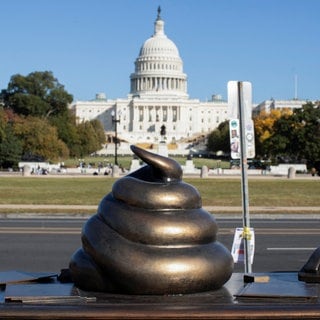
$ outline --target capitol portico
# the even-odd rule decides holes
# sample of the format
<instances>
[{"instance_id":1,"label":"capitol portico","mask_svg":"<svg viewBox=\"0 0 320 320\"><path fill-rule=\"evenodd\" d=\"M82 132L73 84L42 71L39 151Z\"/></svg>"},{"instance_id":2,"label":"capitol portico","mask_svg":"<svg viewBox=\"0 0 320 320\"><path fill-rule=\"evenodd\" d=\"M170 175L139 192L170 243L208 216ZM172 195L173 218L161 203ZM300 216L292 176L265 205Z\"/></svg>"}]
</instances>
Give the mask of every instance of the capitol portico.
<instances>
[{"instance_id":1,"label":"capitol portico","mask_svg":"<svg viewBox=\"0 0 320 320\"><path fill-rule=\"evenodd\" d=\"M103 123L106 133L111 138L114 134L114 122L111 115L115 113L118 121L117 126L118 138L131 144L141 144L147 147L155 147L161 139L160 132L162 125L166 128L165 141L174 148L187 148L186 142L191 141L207 134L216 128L219 124L227 119L227 102L222 100L219 95L213 96L211 101L202 102L198 99L190 99L187 90L187 76L183 71L183 63L178 49L173 41L169 39L165 33L164 24L159 7L154 26L154 34L144 42L135 61L134 71L130 76L130 92L126 98L113 100L107 99L106 94L97 94L96 99L88 101L76 101L70 106L79 121L98 119ZM187 149L181 153L188 153Z\"/></svg>"}]
</instances>

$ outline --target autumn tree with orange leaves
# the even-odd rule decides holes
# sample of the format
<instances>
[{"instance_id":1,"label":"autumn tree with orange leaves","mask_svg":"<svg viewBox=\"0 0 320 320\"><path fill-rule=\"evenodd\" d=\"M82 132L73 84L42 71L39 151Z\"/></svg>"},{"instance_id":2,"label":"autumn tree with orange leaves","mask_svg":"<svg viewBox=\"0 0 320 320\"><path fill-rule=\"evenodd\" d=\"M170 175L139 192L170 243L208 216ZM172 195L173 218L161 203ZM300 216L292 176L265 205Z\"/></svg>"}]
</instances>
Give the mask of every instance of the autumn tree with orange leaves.
<instances>
[{"instance_id":1,"label":"autumn tree with orange leaves","mask_svg":"<svg viewBox=\"0 0 320 320\"><path fill-rule=\"evenodd\" d=\"M268 149L268 145L267 141L274 135L275 131L275 123L282 117L290 116L293 112L289 109L273 109L269 112L263 110L257 115L253 118L254 122L255 134L255 144L256 152L257 156L263 158L269 155Z\"/></svg>"}]
</instances>

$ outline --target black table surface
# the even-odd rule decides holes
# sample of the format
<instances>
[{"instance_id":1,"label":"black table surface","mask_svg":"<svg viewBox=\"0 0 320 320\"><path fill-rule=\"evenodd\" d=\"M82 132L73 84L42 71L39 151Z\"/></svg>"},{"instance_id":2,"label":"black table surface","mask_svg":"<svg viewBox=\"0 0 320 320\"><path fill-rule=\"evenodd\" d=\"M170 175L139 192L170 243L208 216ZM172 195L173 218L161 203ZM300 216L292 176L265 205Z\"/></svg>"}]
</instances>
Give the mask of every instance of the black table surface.
<instances>
[{"instance_id":1,"label":"black table surface","mask_svg":"<svg viewBox=\"0 0 320 320\"><path fill-rule=\"evenodd\" d=\"M220 289L213 291L180 295L132 295L89 292L81 291L71 283L61 283L54 274L28 275L24 278L23 273L14 272L0 273L1 290L0 295L0 319L7 319L148 319L287 319L320 319L320 284L298 281L298 272L279 272L254 274L255 282L244 282L244 274L234 273L228 282Z\"/></svg>"}]
</instances>

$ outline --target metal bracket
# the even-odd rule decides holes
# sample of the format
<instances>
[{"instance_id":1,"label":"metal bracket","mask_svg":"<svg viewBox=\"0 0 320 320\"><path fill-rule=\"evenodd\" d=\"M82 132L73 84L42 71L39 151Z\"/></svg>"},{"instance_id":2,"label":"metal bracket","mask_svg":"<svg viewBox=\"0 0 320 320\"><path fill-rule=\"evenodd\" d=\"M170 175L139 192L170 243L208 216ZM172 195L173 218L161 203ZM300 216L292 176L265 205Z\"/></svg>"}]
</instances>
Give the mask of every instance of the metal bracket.
<instances>
[{"instance_id":1,"label":"metal bracket","mask_svg":"<svg viewBox=\"0 0 320 320\"><path fill-rule=\"evenodd\" d=\"M318 247L312 254L307 262L298 273L298 278L300 281L304 281L308 283L320 283L320 247Z\"/></svg>"}]
</instances>

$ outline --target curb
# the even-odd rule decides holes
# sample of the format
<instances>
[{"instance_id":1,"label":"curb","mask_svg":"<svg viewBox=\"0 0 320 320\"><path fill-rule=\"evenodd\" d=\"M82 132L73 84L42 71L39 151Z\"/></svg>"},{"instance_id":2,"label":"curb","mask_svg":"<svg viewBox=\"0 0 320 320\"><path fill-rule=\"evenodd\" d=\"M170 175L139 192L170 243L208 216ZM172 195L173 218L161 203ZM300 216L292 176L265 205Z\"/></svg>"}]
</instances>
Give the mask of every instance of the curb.
<instances>
[{"instance_id":1,"label":"curb","mask_svg":"<svg viewBox=\"0 0 320 320\"><path fill-rule=\"evenodd\" d=\"M80 218L86 218L96 213L98 206L96 205L55 205L45 204L41 205L17 204L0 204L0 217L3 218ZM254 206L249 208L250 216L255 219L279 219L283 218L288 219L299 219L303 218L308 219L320 219L320 207L290 207ZM242 217L242 207L238 206L204 206L203 209L212 213L215 217L235 219ZM16 210L16 212L5 212L5 210L13 211ZM41 212L42 210L48 212Z\"/></svg>"},{"instance_id":2,"label":"curb","mask_svg":"<svg viewBox=\"0 0 320 320\"><path fill-rule=\"evenodd\" d=\"M33 204L0 204L0 210L10 209L11 210L31 210L30 213L34 210L45 210L64 211L81 210L96 211L99 205L66 205L44 204L35 205ZM281 212L283 213L287 212L292 213L320 213L320 207L302 206L297 207L283 206L251 206L249 209L250 212L255 213L266 213L264 212L273 213L277 213ZM203 206L204 209L211 212L232 213L242 213L242 206Z\"/></svg>"}]
</instances>

